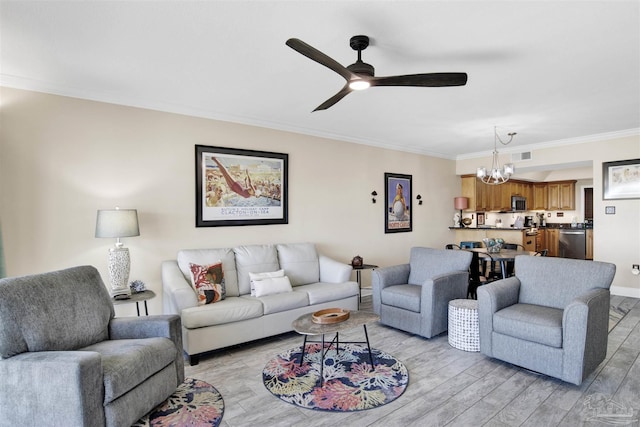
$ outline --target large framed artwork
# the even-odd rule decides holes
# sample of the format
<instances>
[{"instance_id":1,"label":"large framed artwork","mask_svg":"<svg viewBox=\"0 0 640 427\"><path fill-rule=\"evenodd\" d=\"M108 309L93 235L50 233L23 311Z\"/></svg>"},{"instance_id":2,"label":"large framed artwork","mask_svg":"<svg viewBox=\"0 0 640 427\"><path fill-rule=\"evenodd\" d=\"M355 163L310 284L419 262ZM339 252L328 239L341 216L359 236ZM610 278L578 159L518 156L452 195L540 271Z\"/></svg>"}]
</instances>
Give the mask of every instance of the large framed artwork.
<instances>
[{"instance_id":1,"label":"large framed artwork","mask_svg":"<svg viewBox=\"0 0 640 427\"><path fill-rule=\"evenodd\" d=\"M412 231L412 176L410 175L391 173L385 173L385 233L409 232Z\"/></svg>"},{"instance_id":2,"label":"large framed artwork","mask_svg":"<svg viewBox=\"0 0 640 427\"><path fill-rule=\"evenodd\" d=\"M288 180L288 154L196 145L196 227L283 224L288 224L288 206L287 202Z\"/></svg>"},{"instance_id":3,"label":"large framed artwork","mask_svg":"<svg viewBox=\"0 0 640 427\"><path fill-rule=\"evenodd\" d=\"M636 199L640 198L640 159L608 162L603 162L603 200L626 199Z\"/></svg>"}]
</instances>

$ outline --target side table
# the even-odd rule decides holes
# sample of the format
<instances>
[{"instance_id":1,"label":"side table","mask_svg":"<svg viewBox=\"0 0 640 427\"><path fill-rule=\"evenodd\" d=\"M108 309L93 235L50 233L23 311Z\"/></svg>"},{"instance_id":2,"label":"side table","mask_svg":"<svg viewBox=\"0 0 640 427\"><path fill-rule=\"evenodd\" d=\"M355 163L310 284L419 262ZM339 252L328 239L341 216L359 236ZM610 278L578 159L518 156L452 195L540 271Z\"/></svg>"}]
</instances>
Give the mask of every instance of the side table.
<instances>
[{"instance_id":1,"label":"side table","mask_svg":"<svg viewBox=\"0 0 640 427\"><path fill-rule=\"evenodd\" d=\"M458 349L471 352L476 352L480 351L479 344L479 328L477 304L477 300L467 299L456 299L449 301L448 309L448 341L451 346Z\"/></svg>"},{"instance_id":2,"label":"side table","mask_svg":"<svg viewBox=\"0 0 640 427\"><path fill-rule=\"evenodd\" d=\"M359 309L359 305L362 300L362 283L361 274L362 270L379 268L378 267L378 265L368 264L364 264L356 268L354 265L353 269L356 273L356 280L358 284L359 288L359 300L358 307Z\"/></svg>"},{"instance_id":3,"label":"side table","mask_svg":"<svg viewBox=\"0 0 640 427\"><path fill-rule=\"evenodd\" d=\"M144 301L145 315L149 316L148 315L147 299L148 300L155 297L156 295L152 290L147 290L140 292L131 294L130 298L124 299L116 299L112 298L112 303L114 306L117 305L126 304L136 302L137 315L140 316L140 312L139 303Z\"/></svg>"}]
</instances>

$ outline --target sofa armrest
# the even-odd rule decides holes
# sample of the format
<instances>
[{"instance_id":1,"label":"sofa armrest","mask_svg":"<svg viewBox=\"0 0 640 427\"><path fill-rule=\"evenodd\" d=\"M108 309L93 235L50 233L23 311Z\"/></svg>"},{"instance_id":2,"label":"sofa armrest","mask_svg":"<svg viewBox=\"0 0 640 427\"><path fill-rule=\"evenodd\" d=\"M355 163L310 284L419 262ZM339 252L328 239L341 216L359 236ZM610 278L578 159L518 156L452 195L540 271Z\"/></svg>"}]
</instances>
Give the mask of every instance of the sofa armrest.
<instances>
[{"instance_id":1,"label":"sofa armrest","mask_svg":"<svg viewBox=\"0 0 640 427\"><path fill-rule=\"evenodd\" d=\"M454 299L462 299L466 298L468 291L469 279L469 275L468 271L456 271L436 276L422 284L421 293L421 315L422 319L421 326L422 330L421 335L429 338L448 330L448 302Z\"/></svg>"},{"instance_id":2,"label":"sofa armrest","mask_svg":"<svg viewBox=\"0 0 640 427\"><path fill-rule=\"evenodd\" d=\"M600 288L591 291L575 299L564 308L563 315L563 331L564 366L563 380L579 385L584 379L584 373L593 371L606 357L608 334L610 299L609 290Z\"/></svg>"},{"instance_id":3,"label":"sofa armrest","mask_svg":"<svg viewBox=\"0 0 640 427\"><path fill-rule=\"evenodd\" d=\"M198 306L197 296L194 290L189 283L184 277L178 265L177 261L172 260L170 261L164 261L162 264L163 303L163 312L166 314L180 314L183 309Z\"/></svg>"},{"instance_id":4,"label":"sofa armrest","mask_svg":"<svg viewBox=\"0 0 640 427\"><path fill-rule=\"evenodd\" d=\"M111 320L109 326L109 335L111 340L124 339L136 339L158 337L164 337L169 339L174 342L177 352L176 360L177 380L176 386L180 384L184 381L184 358L183 354L181 318L177 315L153 315L155 316L133 317L118 317Z\"/></svg>"},{"instance_id":5,"label":"sofa armrest","mask_svg":"<svg viewBox=\"0 0 640 427\"><path fill-rule=\"evenodd\" d=\"M493 357L492 348L493 317L496 312L506 307L516 304L519 298L520 281L515 275L502 280L499 280L477 288L480 347L480 351L489 357Z\"/></svg>"},{"instance_id":6,"label":"sofa armrest","mask_svg":"<svg viewBox=\"0 0 640 427\"><path fill-rule=\"evenodd\" d=\"M339 262L323 255L319 255L320 281L328 283L341 283L348 282L353 268L347 264Z\"/></svg>"},{"instance_id":7,"label":"sofa armrest","mask_svg":"<svg viewBox=\"0 0 640 427\"><path fill-rule=\"evenodd\" d=\"M98 353L81 351L45 351L22 353L10 358L0 360L0 411L2 415L1 426L35 425L81 425L104 426L106 421L103 408L104 394L102 363L101 357Z\"/></svg>"},{"instance_id":8,"label":"sofa armrest","mask_svg":"<svg viewBox=\"0 0 640 427\"><path fill-rule=\"evenodd\" d=\"M378 268L372 271L372 291L373 309L375 313L380 314L381 306L381 293L384 288L390 286L409 283L408 282L410 270L410 266L407 262L407 264Z\"/></svg>"}]
</instances>

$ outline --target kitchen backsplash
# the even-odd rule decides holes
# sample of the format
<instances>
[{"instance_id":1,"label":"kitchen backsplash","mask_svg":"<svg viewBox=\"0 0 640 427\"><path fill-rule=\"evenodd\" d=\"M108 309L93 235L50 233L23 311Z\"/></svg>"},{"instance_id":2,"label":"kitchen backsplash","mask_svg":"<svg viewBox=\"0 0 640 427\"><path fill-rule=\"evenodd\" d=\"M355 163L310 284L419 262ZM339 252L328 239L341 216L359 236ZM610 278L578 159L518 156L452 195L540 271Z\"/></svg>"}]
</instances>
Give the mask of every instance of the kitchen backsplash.
<instances>
[{"instance_id":1,"label":"kitchen backsplash","mask_svg":"<svg viewBox=\"0 0 640 427\"><path fill-rule=\"evenodd\" d=\"M544 217L547 225L560 224L572 224L575 218L576 224L584 224L584 218L583 213L578 211L552 211L548 212L534 211L529 211L525 212L504 213L490 212L484 212L484 226L496 226L496 220L500 220L503 228L511 228L519 216L524 221L525 216L532 216L536 226L540 226L540 220L537 214L544 213ZM471 227L477 227L477 213L471 213L467 212L463 214L463 218L469 218L473 215Z\"/></svg>"}]
</instances>

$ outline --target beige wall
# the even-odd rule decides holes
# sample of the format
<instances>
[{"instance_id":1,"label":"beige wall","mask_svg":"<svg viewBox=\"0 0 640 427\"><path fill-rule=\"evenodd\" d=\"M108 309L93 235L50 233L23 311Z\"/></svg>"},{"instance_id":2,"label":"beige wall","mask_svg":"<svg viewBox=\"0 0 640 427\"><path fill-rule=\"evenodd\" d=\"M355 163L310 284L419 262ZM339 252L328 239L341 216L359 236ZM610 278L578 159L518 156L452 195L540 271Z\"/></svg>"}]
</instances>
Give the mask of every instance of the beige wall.
<instances>
[{"instance_id":1,"label":"beige wall","mask_svg":"<svg viewBox=\"0 0 640 427\"><path fill-rule=\"evenodd\" d=\"M633 264L640 264L640 200L602 200L602 162L636 159L640 159L640 135L626 137L536 150L532 150L533 160L515 164L517 173L519 166L527 167L560 165L571 163L592 162L592 171L594 195L594 260L616 263L617 270L612 289L613 293L640 298L640 276L634 276L631 272ZM474 173L480 159L465 159L456 163L456 174ZM579 211L568 211L564 217L565 221L554 218L553 222L569 222L574 214L580 217ZM544 174L552 179L571 179L570 175L555 172L551 174ZM605 215L605 206L615 206L616 215ZM577 178L584 178L584 169L576 169ZM589 185L588 181L580 181L578 187ZM506 162L509 157L503 157Z\"/></svg>"},{"instance_id":2,"label":"beige wall","mask_svg":"<svg viewBox=\"0 0 640 427\"><path fill-rule=\"evenodd\" d=\"M96 210L117 207L138 209L141 237L122 239L131 252L132 264L130 278L143 280L151 290L161 293L160 264L183 248L221 247L246 244L308 241L315 242L321 252L346 262L359 253L366 262L385 266L407 261L410 247L417 245L441 247L454 236L448 229L453 212L452 200L459 192L460 184L452 161L254 127L5 88L0 89L0 215L8 275L23 275L85 264L96 265L106 282L107 251L114 241L94 238ZM289 153L289 225L195 228L194 148L197 144ZM413 175L413 197L422 194L423 206L414 205L414 227L411 233L384 234L384 172L404 173ZM153 314L162 311L159 296L148 304ZM133 314L134 306L118 306L119 314ZM370 192L378 191L378 203L372 205ZM364 274L365 283L371 275Z\"/></svg>"}]
</instances>

